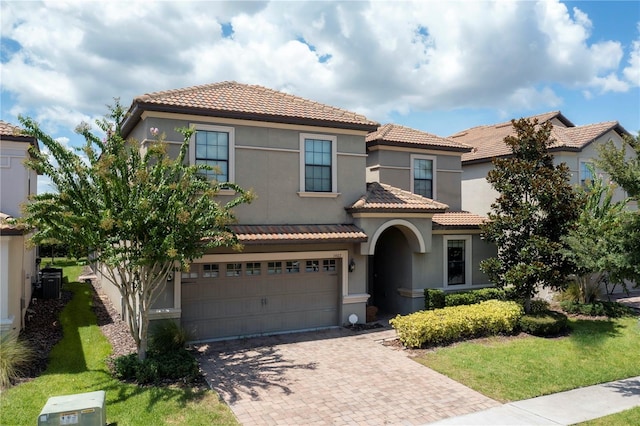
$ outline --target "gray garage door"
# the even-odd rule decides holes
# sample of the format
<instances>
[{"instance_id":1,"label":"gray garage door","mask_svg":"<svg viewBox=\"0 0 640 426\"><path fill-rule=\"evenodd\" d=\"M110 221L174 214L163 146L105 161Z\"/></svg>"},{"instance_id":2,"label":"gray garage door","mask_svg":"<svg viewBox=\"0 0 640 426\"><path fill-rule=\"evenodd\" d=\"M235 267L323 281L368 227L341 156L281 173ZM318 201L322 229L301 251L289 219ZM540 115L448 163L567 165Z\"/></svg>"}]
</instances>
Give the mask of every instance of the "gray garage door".
<instances>
[{"instance_id":1,"label":"gray garage door","mask_svg":"<svg viewBox=\"0 0 640 426\"><path fill-rule=\"evenodd\" d=\"M340 268L340 259L317 259L315 260L227 263L193 264L190 270L182 274L182 325L193 334L195 340L201 340L299 330L338 325L339 287L338 272Z\"/></svg>"}]
</instances>

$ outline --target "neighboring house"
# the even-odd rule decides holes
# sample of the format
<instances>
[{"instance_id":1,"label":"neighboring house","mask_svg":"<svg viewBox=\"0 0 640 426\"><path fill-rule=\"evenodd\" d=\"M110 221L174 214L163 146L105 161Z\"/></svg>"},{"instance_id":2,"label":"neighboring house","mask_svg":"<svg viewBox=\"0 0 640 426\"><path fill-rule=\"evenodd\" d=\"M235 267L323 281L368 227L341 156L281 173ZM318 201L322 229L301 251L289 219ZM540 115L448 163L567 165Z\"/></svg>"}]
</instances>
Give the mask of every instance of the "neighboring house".
<instances>
[{"instance_id":1,"label":"neighboring house","mask_svg":"<svg viewBox=\"0 0 640 426\"><path fill-rule=\"evenodd\" d=\"M474 127L450 136L453 140L473 147L472 151L462 154L462 209L481 215L487 215L498 194L486 180L487 174L493 167L492 158L507 157L511 154L510 148L503 142L504 138L515 134L511 121L504 123ZM550 122L554 125L550 136L555 142L549 147L549 152L554 154L554 164L566 163L571 171L571 183L577 185L583 184L592 177L588 165L593 164L598 155L597 146L612 139L618 147L622 146L623 135L631 135L616 121L576 126L559 112L556 111L529 117L530 121L537 118L539 123ZM618 190L617 199L622 199L625 193Z\"/></svg>"},{"instance_id":2,"label":"neighboring house","mask_svg":"<svg viewBox=\"0 0 640 426\"><path fill-rule=\"evenodd\" d=\"M39 150L38 142L34 137L23 135L19 128L0 120L0 334L14 330L18 331L23 328L25 313L31 299L33 281L37 280L36 254L34 248L29 248L27 244L28 235L21 229L9 223L7 219L20 217L21 212L21 204L25 203L30 195L36 193L37 185L37 173L25 167L24 162L29 156L28 150L31 145Z\"/></svg>"},{"instance_id":3,"label":"neighboring house","mask_svg":"<svg viewBox=\"0 0 640 426\"><path fill-rule=\"evenodd\" d=\"M225 82L148 94L135 98L122 125L123 136L147 143L154 139L149 130L154 127L165 133L167 143L177 149L183 138L175 128L194 126L197 130L190 144L190 161L218 165L221 173L211 178L233 182L258 194L254 203L235 208L238 223L232 226L244 248L240 253L229 249L214 249L169 281L150 318L175 318L194 334L196 341L346 325L354 313L363 323L368 302L391 314L415 311L424 307L423 288L461 289L489 283L478 271L477 262L494 251L479 239L480 216L462 212L446 213L460 208L461 155L472 148L460 143L398 126L382 126L358 114L258 86ZM103 287L113 300L119 300L119 292L104 280ZM224 191L218 195L223 203L234 194Z\"/></svg>"}]
</instances>

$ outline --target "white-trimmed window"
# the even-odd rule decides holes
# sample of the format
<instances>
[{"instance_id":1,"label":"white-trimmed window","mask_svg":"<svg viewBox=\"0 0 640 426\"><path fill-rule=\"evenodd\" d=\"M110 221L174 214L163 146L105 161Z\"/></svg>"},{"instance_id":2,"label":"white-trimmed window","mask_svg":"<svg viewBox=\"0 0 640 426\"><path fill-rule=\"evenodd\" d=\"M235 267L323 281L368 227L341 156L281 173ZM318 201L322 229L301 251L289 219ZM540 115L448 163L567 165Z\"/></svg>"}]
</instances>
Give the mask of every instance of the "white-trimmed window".
<instances>
[{"instance_id":1,"label":"white-trimmed window","mask_svg":"<svg viewBox=\"0 0 640 426\"><path fill-rule=\"evenodd\" d=\"M411 155L411 192L432 199L436 199L436 156Z\"/></svg>"},{"instance_id":2,"label":"white-trimmed window","mask_svg":"<svg viewBox=\"0 0 640 426\"><path fill-rule=\"evenodd\" d=\"M303 193L308 192L333 193L337 193L337 140L336 136L303 133L300 136L300 168L301 172L300 181L300 191Z\"/></svg>"},{"instance_id":3,"label":"white-trimmed window","mask_svg":"<svg viewBox=\"0 0 640 426\"><path fill-rule=\"evenodd\" d=\"M589 183L593 181L594 177L593 171L595 166L594 166L593 162L585 160L580 160L580 168L579 172L580 180L580 185L584 187Z\"/></svg>"},{"instance_id":4,"label":"white-trimmed window","mask_svg":"<svg viewBox=\"0 0 640 426\"><path fill-rule=\"evenodd\" d=\"M190 160L191 164L204 164L213 167L214 170L206 171L206 177L210 180L214 180L218 182L235 182L235 133L234 128L229 127L199 124L194 124L196 131L192 137L189 149Z\"/></svg>"},{"instance_id":5,"label":"white-trimmed window","mask_svg":"<svg viewBox=\"0 0 640 426\"><path fill-rule=\"evenodd\" d=\"M453 235L451 236L444 236L443 240L444 252L444 287L469 286L472 284L471 268L472 250L472 237L468 235Z\"/></svg>"}]
</instances>

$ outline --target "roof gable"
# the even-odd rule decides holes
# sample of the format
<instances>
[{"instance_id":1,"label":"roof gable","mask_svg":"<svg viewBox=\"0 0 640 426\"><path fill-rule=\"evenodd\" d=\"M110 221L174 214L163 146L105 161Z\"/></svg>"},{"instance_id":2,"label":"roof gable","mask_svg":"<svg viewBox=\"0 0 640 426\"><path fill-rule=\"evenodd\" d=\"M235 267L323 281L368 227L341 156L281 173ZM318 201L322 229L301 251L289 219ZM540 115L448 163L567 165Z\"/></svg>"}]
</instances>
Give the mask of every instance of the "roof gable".
<instances>
[{"instance_id":1,"label":"roof gable","mask_svg":"<svg viewBox=\"0 0 640 426\"><path fill-rule=\"evenodd\" d=\"M385 124L375 131L368 134L366 140L368 146L382 145L393 146L401 146L415 148L426 148L462 152L467 152L471 151L472 147L451 138L446 138L400 125L394 124Z\"/></svg>"},{"instance_id":2,"label":"roof gable","mask_svg":"<svg viewBox=\"0 0 640 426\"><path fill-rule=\"evenodd\" d=\"M133 128L143 110L161 111L250 120L296 124L302 124L370 131L376 130L378 123L356 113L257 85L242 84L234 81L223 82L145 94L135 98L130 108L131 118L126 120L123 126L126 134Z\"/></svg>"},{"instance_id":3,"label":"roof gable","mask_svg":"<svg viewBox=\"0 0 640 426\"><path fill-rule=\"evenodd\" d=\"M559 111L544 113L526 118L531 121L537 119L540 124L551 120L553 125L550 137L554 140L548 149L556 151L577 151L581 150L596 139L612 129L622 135L629 133L616 121L612 121L581 126L576 126L562 115ZM508 136L516 136L511 121L499 124L480 126L465 130L450 137L455 140L469 145L473 147L472 151L462 155L462 163L490 161L493 157L509 156L512 150L503 141ZM560 126L553 121L560 121Z\"/></svg>"},{"instance_id":4,"label":"roof gable","mask_svg":"<svg viewBox=\"0 0 640 426\"><path fill-rule=\"evenodd\" d=\"M0 120L0 140L10 141L17 142L22 142L30 144L35 147L36 150L39 150L39 145L36 138L30 135L24 133L24 130L7 122Z\"/></svg>"},{"instance_id":5,"label":"roof gable","mask_svg":"<svg viewBox=\"0 0 640 426\"><path fill-rule=\"evenodd\" d=\"M353 204L346 208L349 213L359 213L366 212L370 213L379 212L383 212L388 213L392 212L429 213L435 213L444 212L449 206L433 200L386 184L375 182L367 183L367 192Z\"/></svg>"}]
</instances>

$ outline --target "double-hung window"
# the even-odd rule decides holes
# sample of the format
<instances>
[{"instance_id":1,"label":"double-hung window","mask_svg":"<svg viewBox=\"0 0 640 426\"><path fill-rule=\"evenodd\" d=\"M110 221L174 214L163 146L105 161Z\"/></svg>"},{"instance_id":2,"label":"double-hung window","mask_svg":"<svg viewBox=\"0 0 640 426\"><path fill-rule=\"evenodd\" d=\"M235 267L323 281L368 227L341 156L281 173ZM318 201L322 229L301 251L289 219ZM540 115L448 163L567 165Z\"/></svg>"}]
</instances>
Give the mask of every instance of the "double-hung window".
<instances>
[{"instance_id":1,"label":"double-hung window","mask_svg":"<svg viewBox=\"0 0 640 426\"><path fill-rule=\"evenodd\" d=\"M585 186L593 181L594 177L593 173L594 167L593 163L589 161L580 161L580 168L579 172L580 178L580 182L581 186Z\"/></svg>"},{"instance_id":2,"label":"double-hung window","mask_svg":"<svg viewBox=\"0 0 640 426\"><path fill-rule=\"evenodd\" d=\"M300 185L302 193L335 193L337 176L336 167L336 137L332 136L315 134L301 134L300 139L301 163L301 181Z\"/></svg>"},{"instance_id":3,"label":"double-hung window","mask_svg":"<svg viewBox=\"0 0 640 426\"><path fill-rule=\"evenodd\" d=\"M436 199L435 186L435 168L436 164L435 157L427 156L411 156L411 173L412 179L411 184L413 193L432 199Z\"/></svg>"},{"instance_id":4,"label":"double-hung window","mask_svg":"<svg viewBox=\"0 0 640 426\"><path fill-rule=\"evenodd\" d=\"M205 125L196 125L196 131L192 139L190 150L190 159L192 164L202 164L212 167L212 170L207 170L203 172L207 179L218 182L234 182L234 129L228 127Z\"/></svg>"},{"instance_id":5,"label":"double-hung window","mask_svg":"<svg viewBox=\"0 0 640 426\"><path fill-rule=\"evenodd\" d=\"M467 286L472 284L471 279L471 236L457 235L455 236L444 236L444 256L445 264L444 271L445 287L450 286Z\"/></svg>"}]
</instances>

